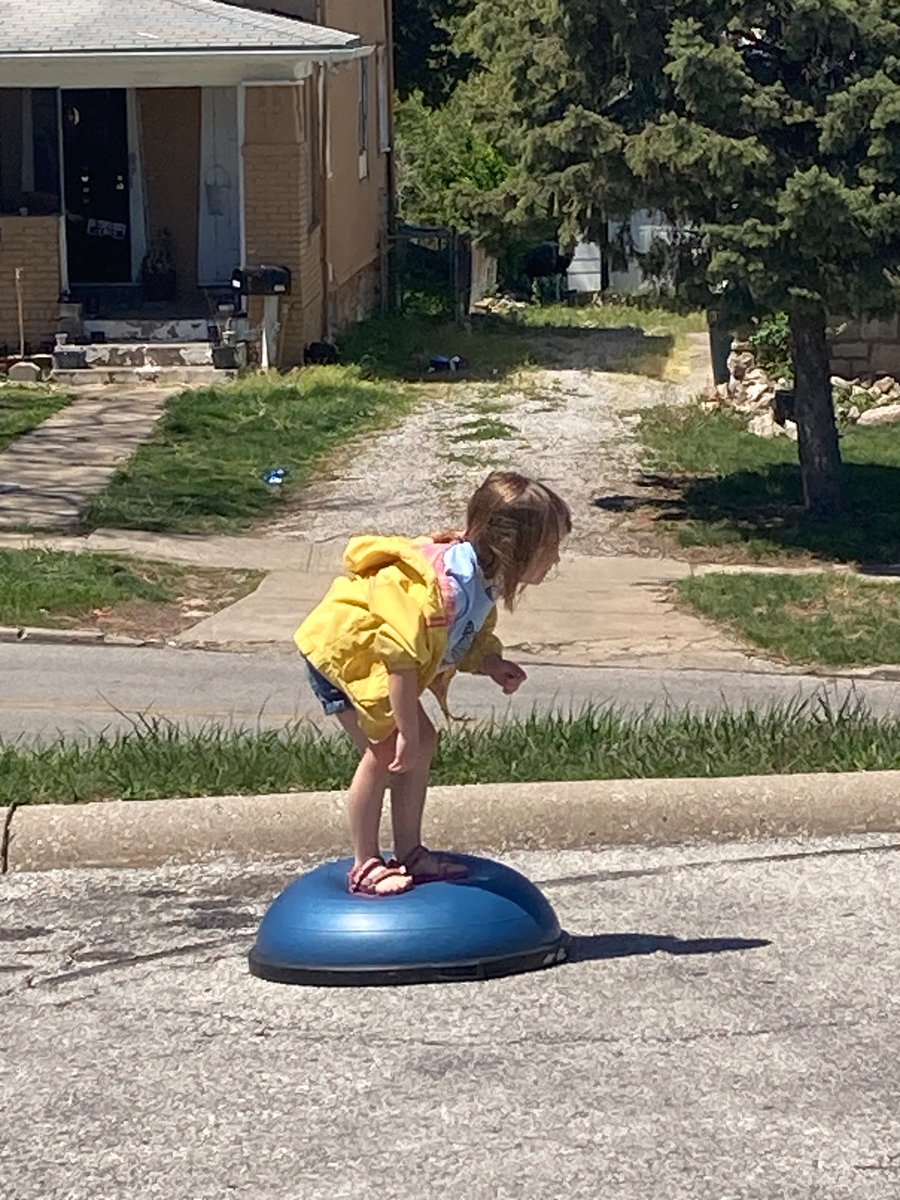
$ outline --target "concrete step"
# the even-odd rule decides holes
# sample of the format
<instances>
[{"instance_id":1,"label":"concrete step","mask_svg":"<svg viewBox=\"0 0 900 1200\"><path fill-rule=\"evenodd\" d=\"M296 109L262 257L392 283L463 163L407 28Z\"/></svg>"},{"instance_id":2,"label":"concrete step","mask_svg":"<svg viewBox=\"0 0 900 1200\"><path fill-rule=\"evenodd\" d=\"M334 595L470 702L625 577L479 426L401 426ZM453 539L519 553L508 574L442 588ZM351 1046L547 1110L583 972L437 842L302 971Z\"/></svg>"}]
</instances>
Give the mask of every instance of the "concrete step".
<instances>
[{"instance_id":1,"label":"concrete step","mask_svg":"<svg viewBox=\"0 0 900 1200\"><path fill-rule=\"evenodd\" d=\"M174 387L180 385L199 387L216 385L236 377L237 371L217 369L211 366L182 366L163 367L146 366L136 367L120 367L96 366L78 370L55 370L50 377L60 385L74 387L115 384L131 386L142 383Z\"/></svg>"},{"instance_id":2,"label":"concrete step","mask_svg":"<svg viewBox=\"0 0 900 1200\"><path fill-rule=\"evenodd\" d=\"M226 317L193 318L157 317L126 319L83 319L84 334L103 334L107 342L158 342L162 341L199 342L208 340L208 324L216 324L223 328Z\"/></svg>"},{"instance_id":3,"label":"concrete step","mask_svg":"<svg viewBox=\"0 0 900 1200\"><path fill-rule=\"evenodd\" d=\"M91 367L152 367L207 366L212 364L212 346L208 341L197 342L163 341L159 342L107 342L83 347L86 362Z\"/></svg>"}]
</instances>

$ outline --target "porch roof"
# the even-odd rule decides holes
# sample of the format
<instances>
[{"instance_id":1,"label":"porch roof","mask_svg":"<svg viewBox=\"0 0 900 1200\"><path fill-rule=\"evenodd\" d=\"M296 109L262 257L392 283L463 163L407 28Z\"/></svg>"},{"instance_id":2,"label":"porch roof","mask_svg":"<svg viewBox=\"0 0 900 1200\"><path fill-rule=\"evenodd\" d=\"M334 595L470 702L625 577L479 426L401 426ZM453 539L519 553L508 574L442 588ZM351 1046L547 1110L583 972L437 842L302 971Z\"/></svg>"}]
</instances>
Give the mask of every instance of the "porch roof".
<instances>
[{"instance_id":1,"label":"porch roof","mask_svg":"<svg viewBox=\"0 0 900 1200\"><path fill-rule=\"evenodd\" d=\"M255 11L212 0L60 0L3 0L4 34L0 47L0 87L73 87L182 86L252 82L290 82L305 77L313 63L342 61L372 52L356 35L286 17Z\"/></svg>"}]
</instances>

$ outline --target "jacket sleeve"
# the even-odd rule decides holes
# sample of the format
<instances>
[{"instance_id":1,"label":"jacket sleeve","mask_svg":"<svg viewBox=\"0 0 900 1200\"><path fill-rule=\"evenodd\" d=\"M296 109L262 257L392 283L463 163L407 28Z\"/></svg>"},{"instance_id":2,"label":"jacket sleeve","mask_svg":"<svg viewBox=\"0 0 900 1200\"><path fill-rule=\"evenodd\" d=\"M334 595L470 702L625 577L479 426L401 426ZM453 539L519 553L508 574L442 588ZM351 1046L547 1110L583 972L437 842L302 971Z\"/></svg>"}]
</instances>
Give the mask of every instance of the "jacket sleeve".
<instances>
[{"instance_id":1,"label":"jacket sleeve","mask_svg":"<svg viewBox=\"0 0 900 1200\"><path fill-rule=\"evenodd\" d=\"M402 584L402 575L389 567L379 571L372 577L369 588L369 609L376 622L372 653L390 672L413 670L427 665L429 658L425 620L419 603Z\"/></svg>"},{"instance_id":2,"label":"jacket sleeve","mask_svg":"<svg viewBox=\"0 0 900 1200\"><path fill-rule=\"evenodd\" d=\"M490 655L503 656L503 645L494 632L496 627L498 615L496 605L491 611L482 628L476 636L470 649L458 664L458 670L465 673L481 674L484 659Z\"/></svg>"}]
</instances>

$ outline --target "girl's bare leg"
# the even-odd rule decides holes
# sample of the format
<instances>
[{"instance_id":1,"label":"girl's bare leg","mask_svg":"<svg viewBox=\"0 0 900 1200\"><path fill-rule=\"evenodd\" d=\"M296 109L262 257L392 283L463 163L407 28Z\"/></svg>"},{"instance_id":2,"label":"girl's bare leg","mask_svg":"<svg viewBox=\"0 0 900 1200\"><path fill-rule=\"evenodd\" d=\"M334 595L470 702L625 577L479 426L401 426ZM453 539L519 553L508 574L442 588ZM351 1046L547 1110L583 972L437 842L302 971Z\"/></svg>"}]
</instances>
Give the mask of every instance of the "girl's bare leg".
<instances>
[{"instance_id":1,"label":"girl's bare leg","mask_svg":"<svg viewBox=\"0 0 900 1200\"><path fill-rule=\"evenodd\" d=\"M394 738L389 738L384 742L375 744L368 741L359 726L355 713L349 710L338 715L338 719L360 753L360 759L348 793L348 817L355 861L357 867L371 859L380 857L379 830L384 794L388 781L388 765L392 760L394 752ZM382 894L405 890L410 882L399 875L385 878L377 887Z\"/></svg>"},{"instance_id":2,"label":"girl's bare leg","mask_svg":"<svg viewBox=\"0 0 900 1200\"><path fill-rule=\"evenodd\" d=\"M388 780L391 796L392 821L394 837L394 853L401 863L421 842L422 821L432 761L438 743L438 734L420 703L418 707L419 727L419 757L414 768L403 774L390 774Z\"/></svg>"}]
</instances>

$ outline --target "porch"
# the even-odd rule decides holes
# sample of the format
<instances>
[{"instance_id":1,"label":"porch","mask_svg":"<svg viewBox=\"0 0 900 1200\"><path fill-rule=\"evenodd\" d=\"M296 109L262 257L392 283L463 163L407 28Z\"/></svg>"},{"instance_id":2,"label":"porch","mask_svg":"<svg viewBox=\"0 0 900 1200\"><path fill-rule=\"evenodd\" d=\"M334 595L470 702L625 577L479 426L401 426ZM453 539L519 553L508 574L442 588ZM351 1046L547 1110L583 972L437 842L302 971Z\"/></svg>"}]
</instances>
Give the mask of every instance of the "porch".
<instances>
[{"instance_id":1,"label":"porch","mask_svg":"<svg viewBox=\"0 0 900 1200\"><path fill-rule=\"evenodd\" d=\"M316 242L315 211L323 155L317 104L325 65L371 53L354 35L203 0L195 13L167 0L158 0L150 24L162 48L148 51L147 7L110 4L107 24L89 26L89 44L75 44L63 30L16 33L23 45L0 51L0 354L32 353L51 351L59 335L87 349L89 362L144 365L137 347L164 342L193 348L186 359L206 361L221 334L250 341L261 320L261 303L254 300L245 316L231 280L235 269L267 262L287 266L297 286L282 302L277 323L292 330L277 346L288 362L323 333L321 246ZM86 37L73 0L73 39ZM11 0L27 24L25 0Z\"/></svg>"}]
</instances>

